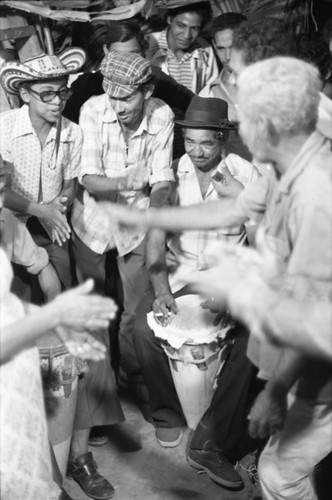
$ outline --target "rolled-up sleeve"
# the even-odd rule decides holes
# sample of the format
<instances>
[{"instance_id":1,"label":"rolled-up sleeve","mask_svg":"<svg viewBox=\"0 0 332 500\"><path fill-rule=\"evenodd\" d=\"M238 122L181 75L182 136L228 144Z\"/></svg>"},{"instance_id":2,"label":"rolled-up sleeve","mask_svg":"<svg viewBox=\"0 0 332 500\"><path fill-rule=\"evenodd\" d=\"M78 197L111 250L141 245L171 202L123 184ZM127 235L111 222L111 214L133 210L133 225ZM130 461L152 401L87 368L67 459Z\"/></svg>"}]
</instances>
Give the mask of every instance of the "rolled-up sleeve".
<instances>
[{"instance_id":1,"label":"rolled-up sleeve","mask_svg":"<svg viewBox=\"0 0 332 500\"><path fill-rule=\"evenodd\" d=\"M93 104L93 98L88 100L81 109L79 124L83 132L84 139L83 143L81 163L79 175L79 181L82 182L83 175L96 175L105 176L102 160L102 139L101 134L102 124L99 110Z\"/></svg>"},{"instance_id":2,"label":"rolled-up sleeve","mask_svg":"<svg viewBox=\"0 0 332 500\"><path fill-rule=\"evenodd\" d=\"M37 274L47 266L49 262L48 252L43 248L37 246L25 225L20 221L7 209L3 209L2 218L6 229L8 246L7 245L9 259L14 263L24 266L30 274Z\"/></svg>"},{"instance_id":3,"label":"rolled-up sleeve","mask_svg":"<svg viewBox=\"0 0 332 500\"><path fill-rule=\"evenodd\" d=\"M161 125L153 140L153 145L151 151L151 155L149 159L150 167L150 175L149 182L150 186L158 182L167 181L174 181L174 175L171 167L172 163L173 139L174 122L173 121L174 116L170 108L166 105L162 107L163 115L161 118Z\"/></svg>"}]
</instances>

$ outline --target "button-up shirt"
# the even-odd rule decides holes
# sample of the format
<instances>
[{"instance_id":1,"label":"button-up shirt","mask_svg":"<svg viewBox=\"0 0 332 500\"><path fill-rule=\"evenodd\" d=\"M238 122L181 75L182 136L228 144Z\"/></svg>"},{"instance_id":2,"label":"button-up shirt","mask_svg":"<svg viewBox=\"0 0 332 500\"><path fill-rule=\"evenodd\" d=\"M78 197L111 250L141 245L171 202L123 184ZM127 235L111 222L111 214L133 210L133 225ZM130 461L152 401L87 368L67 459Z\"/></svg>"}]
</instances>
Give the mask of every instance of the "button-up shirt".
<instances>
[{"instance_id":1,"label":"button-up shirt","mask_svg":"<svg viewBox=\"0 0 332 500\"><path fill-rule=\"evenodd\" d=\"M248 217L261 221L259 248L263 253L266 248L274 253L278 263L280 276L285 276L285 287L296 297L303 297L303 280L310 283L309 290L321 299L330 299L332 291L331 279L332 273L332 179L331 166L332 162L331 143L318 132L314 132L307 140L289 168L278 182L274 176L260 178L258 182L239 195L238 202ZM255 364L260 367L260 377L270 378L278 357L278 349L266 340L260 342L251 338L249 343L248 352ZM313 395L314 391L311 382L316 382L313 374L306 384L301 384L302 391ZM318 379L316 389L325 386Z\"/></svg>"},{"instance_id":2,"label":"button-up shirt","mask_svg":"<svg viewBox=\"0 0 332 500\"><path fill-rule=\"evenodd\" d=\"M242 244L245 240L246 235L244 226L214 230L192 230L173 235L169 238L168 245L170 251L168 254L168 264L171 269L174 269L174 263L177 271L174 274L170 273L169 277L171 288L173 293L186 284L186 277L193 271L203 270L207 268L207 256L209 249L216 241L221 240L230 242L233 244ZM172 205L180 206L184 206L212 201L218 199L218 195L211 182L206 193L204 198L203 198L195 167L186 153L178 162L177 173L177 181L174 187L171 200ZM224 161L233 177L245 186L247 186L258 179L258 172L253 165L240 157L231 153ZM218 170L219 165L209 174L213 175Z\"/></svg>"},{"instance_id":3,"label":"button-up shirt","mask_svg":"<svg viewBox=\"0 0 332 500\"><path fill-rule=\"evenodd\" d=\"M14 167L12 178L12 186L13 190L31 201L37 202L48 203L58 196L61 191L64 180L74 179L78 176L83 138L82 133L79 126L62 117L62 124L58 151L57 153L56 140L57 125L53 124L43 147L31 123L29 116L29 108L24 104L21 108L1 113L0 120L0 152L4 160L12 163Z\"/></svg>"},{"instance_id":4,"label":"button-up shirt","mask_svg":"<svg viewBox=\"0 0 332 500\"><path fill-rule=\"evenodd\" d=\"M80 124L84 133L84 142L80 175L80 181L86 175L97 175L103 177L123 179L130 175L135 179L135 190L120 191L116 198L116 202L135 206L144 209L148 207L150 187L158 182L175 180L171 166L172 160L173 128L173 112L162 100L151 98L145 102L143 118L141 124L126 144L115 112L107 95L104 94L90 98L81 109ZM101 254L116 245L119 255L125 255L137 247L144 238L145 233L140 230L120 227L114 225L110 235L105 233L104 229L93 223L97 209L95 200L86 190L82 191L73 204L72 223L75 231L82 241L93 251Z\"/></svg>"}]
</instances>

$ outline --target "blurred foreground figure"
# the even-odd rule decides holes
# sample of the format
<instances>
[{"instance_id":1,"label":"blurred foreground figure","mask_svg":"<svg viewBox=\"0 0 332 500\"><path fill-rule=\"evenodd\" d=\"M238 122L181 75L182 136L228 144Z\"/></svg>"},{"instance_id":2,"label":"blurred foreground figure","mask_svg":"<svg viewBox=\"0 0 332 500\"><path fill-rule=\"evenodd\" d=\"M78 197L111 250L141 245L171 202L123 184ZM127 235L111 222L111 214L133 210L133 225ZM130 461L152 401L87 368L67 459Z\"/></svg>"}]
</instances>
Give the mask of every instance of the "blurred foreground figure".
<instances>
[{"instance_id":1,"label":"blurred foreground figure","mask_svg":"<svg viewBox=\"0 0 332 500\"><path fill-rule=\"evenodd\" d=\"M271 260L268 261L253 249L243 248L235 253L233 247L219 243L213 250L209 257L209 269L203 273L197 273L191 277L190 282L198 291L209 298L213 297L214 304L223 307L228 307L235 317L246 324L251 331L251 335L256 336L261 340L266 336L277 344L289 346L304 353L310 357L317 357L332 362L332 300L318 300L309 296L302 298L297 297L279 289L282 285L282 275L280 279L280 283L277 287L270 283L270 269ZM303 291L311 285L304 278Z\"/></svg>"}]
</instances>

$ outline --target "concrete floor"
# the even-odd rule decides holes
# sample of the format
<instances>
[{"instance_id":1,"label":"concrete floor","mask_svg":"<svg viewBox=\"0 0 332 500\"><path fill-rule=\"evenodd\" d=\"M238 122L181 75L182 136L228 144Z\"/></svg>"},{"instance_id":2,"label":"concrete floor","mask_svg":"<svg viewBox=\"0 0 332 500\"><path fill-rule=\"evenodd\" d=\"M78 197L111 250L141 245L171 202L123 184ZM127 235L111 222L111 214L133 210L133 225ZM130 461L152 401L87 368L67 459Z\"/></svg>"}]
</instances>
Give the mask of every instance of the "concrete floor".
<instances>
[{"instance_id":1,"label":"concrete floor","mask_svg":"<svg viewBox=\"0 0 332 500\"><path fill-rule=\"evenodd\" d=\"M258 486L254 487L246 471L239 466L239 471L245 483L245 488L240 491L230 491L222 488L211 481L205 473L200 473L188 465L186 461L186 450L191 433L190 429L186 429L181 443L178 447L169 449L162 448L155 439L154 427L144 419L139 409L129 396L121 396L122 407L126 418L125 422L109 428L109 443L103 447L91 448L100 471L115 487L114 500L250 500L261 500ZM64 487L75 500L85 500L89 498L73 480L66 479ZM248 467L243 460L243 465Z\"/></svg>"}]
</instances>

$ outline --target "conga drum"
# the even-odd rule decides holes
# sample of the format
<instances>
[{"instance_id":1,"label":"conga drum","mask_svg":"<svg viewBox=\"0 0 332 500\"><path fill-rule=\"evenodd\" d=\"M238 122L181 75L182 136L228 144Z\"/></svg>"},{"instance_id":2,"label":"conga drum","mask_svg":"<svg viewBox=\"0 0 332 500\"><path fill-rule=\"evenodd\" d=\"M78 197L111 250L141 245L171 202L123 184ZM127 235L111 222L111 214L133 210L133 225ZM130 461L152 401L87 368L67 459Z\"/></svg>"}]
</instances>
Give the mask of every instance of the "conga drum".
<instances>
[{"instance_id":1,"label":"conga drum","mask_svg":"<svg viewBox=\"0 0 332 500\"><path fill-rule=\"evenodd\" d=\"M176 299L179 312L171 318L169 326L163 327L156 323L152 312L148 314L148 325L160 339L165 352L168 358L171 372L174 383L188 427L195 429L200 419L208 408L214 392L216 378L222 366L225 351L227 344L224 339L229 327L223 329L213 324L215 315L208 310L203 309L200 304L203 300L197 295L184 295Z\"/></svg>"},{"instance_id":2,"label":"conga drum","mask_svg":"<svg viewBox=\"0 0 332 500\"><path fill-rule=\"evenodd\" d=\"M49 436L61 474L65 477L72 435L76 407L77 397L78 375L85 369L86 363L76 358L69 354L64 344L60 343L58 337L54 335L48 335L47 340L43 339L43 346L39 345L39 350L41 371Z\"/></svg>"}]
</instances>

